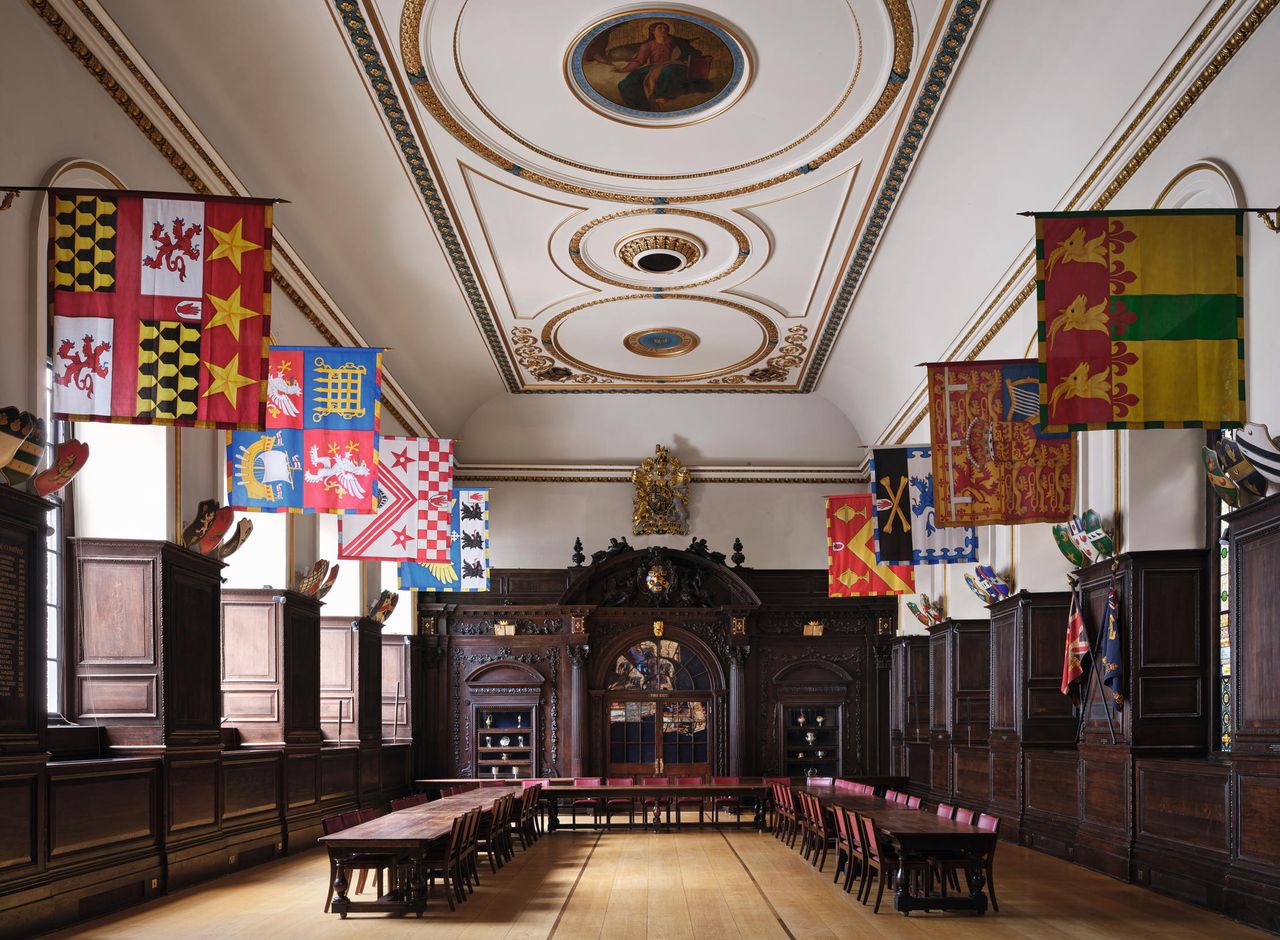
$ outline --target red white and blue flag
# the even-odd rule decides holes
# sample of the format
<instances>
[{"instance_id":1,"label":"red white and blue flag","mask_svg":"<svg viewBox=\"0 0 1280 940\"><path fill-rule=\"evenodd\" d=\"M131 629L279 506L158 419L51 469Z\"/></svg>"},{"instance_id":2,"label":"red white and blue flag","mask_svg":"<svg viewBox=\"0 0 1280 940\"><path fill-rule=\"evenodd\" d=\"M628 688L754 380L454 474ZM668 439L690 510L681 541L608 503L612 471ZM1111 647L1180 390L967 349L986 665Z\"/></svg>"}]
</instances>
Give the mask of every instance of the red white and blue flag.
<instances>
[{"instance_id":1,"label":"red white and blue flag","mask_svg":"<svg viewBox=\"0 0 1280 940\"><path fill-rule=\"evenodd\" d=\"M413 561L422 563L443 564L450 561L453 440L448 439L407 437L382 437L379 446L379 481L378 508L376 513L347 515L339 520L339 558L355 560Z\"/></svg>"}]
</instances>

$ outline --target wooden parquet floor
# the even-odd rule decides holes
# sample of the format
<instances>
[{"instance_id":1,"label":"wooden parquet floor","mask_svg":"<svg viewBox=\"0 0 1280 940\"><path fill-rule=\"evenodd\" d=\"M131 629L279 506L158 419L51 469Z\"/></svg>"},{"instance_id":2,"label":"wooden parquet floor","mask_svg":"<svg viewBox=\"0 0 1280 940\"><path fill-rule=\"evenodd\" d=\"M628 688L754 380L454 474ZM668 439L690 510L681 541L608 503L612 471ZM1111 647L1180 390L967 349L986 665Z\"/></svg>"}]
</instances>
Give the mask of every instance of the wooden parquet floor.
<instances>
[{"instance_id":1,"label":"wooden parquet floor","mask_svg":"<svg viewBox=\"0 0 1280 940\"><path fill-rule=\"evenodd\" d=\"M564 832L545 838L494 876L484 868L481 887L455 914L441 901L422 919L367 915L344 920L322 913L328 868L324 851L315 850L237 873L53 935L136 940L187 938L306 940L364 937L439 940L446 938L695 938L699 940L785 938L1043 938L1156 937L1167 940L1265 936L1212 913L1020 847L1000 845L995 879L1002 912L978 918L961 914L914 913L907 919L893 912L888 896L878 916L832 884L833 861L822 875L767 834L688 829L676 834Z\"/></svg>"}]
</instances>

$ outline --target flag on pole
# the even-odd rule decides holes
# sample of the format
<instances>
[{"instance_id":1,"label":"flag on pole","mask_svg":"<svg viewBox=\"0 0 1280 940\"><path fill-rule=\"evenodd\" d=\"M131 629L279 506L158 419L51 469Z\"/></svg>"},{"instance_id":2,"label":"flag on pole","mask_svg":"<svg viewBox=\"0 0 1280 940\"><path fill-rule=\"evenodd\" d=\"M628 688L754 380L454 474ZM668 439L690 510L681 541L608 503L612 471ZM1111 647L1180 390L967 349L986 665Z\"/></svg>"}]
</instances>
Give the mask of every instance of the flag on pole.
<instances>
[{"instance_id":1,"label":"flag on pole","mask_svg":"<svg viewBox=\"0 0 1280 940\"><path fill-rule=\"evenodd\" d=\"M273 347L270 352L266 430L227 432L227 476L228 504L237 510L268 512L370 513L376 510L381 353L378 348L314 347Z\"/></svg>"},{"instance_id":2,"label":"flag on pole","mask_svg":"<svg viewBox=\"0 0 1280 940\"><path fill-rule=\"evenodd\" d=\"M1110 698L1117 710L1124 705L1124 686L1122 640L1119 621L1118 598L1116 590L1113 586L1109 591L1098 645L1098 665L1103 686L1107 689Z\"/></svg>"},{"instance_id":3,"label":"flag on pole","mask_svg":"<svg viewBox=\"0 0 1280 940\"><path fill-rule=\"evenodd\" d=\"M339 558L357 560L414 561L429 563L444 563L449 561L452 490L452 439L383 436L379 443L378 482L378 508L375 514L348 514L339 519Z\"/></svg>"},{"instance_id":4,"label":"flag on pole","mask_svg":"<svg viewBox=\"0 0 1280 940\"><path fill-rule=\"evenodd\" d=\"M879 565L876 560L874 540L875 516L870 493L826 497L829 597L873 596L914 593L914 575L911 566Z\"/></svg>"},{"instance_id":5,"label":"flag on pole","mask_svg":"<svg viewBox=\"0 0 1280 940\"><path fill-rule=\"evenodd\" d=\"M263 427L271 289L272 206L271 201L215 197L153 197L121 191L54 190L49 193L49 294L54 414L74 420L217 428L259 428Z\"/></svg>"},{"instance_id":6,"label":"flag on pole","mask_svg":"<svg viewBox=\"0 0 1280 940\"><path fill-rule=\"evenodd\" d=\"M928 364L928 382L935 508L938 524L943 526L1056 522L1070 518L1073 506L1075 475L1075 443L1071 434L1045 434L1040 428L1038 367L1034 359Z\"/></svg>"},{"instance_id":7,"label":"flag on pole","mask_svg":"<svg viewBox=\"0 0 1280 940\"><path fill-rule=\"evenodd\" d=\"M973 526L943 527L938 524L934 504L931 448L927 446L874 448L871 459L871 471L875 500L876 523L875 534L876 558L880 564L918 565L977 561L978 536Z\"/></svg>"},{"instance_id":8,"label":"flag on pole","mask_svg":"<svg viewBox=\"0 0 1280 940\"><path fill-rule=\"evenodd\" d=\"M1106 213L1045 213L1036 215L1039 393L1042 426L1051 431L1110 429L1239 427L1245 419L1243 213L1235 210L1150 210Z\"/></svg>"},{"instance_id":9,"label":"flag on pole","mask_svg":"<svg viewBox=\"0 0 1280 940\"><path fill-rule=\"evenodd\" d=\"M489 527L489 489L459 489L455 488L450 503L452 526L449 559L446 563L421 564L414 562L401 562L398 571L401 588L440 592L481 592L490 590Z\"/></svg>"},{"instance_id":10,"label":"flag on pole","mask_svg":"<svg viewBox=\"0 0 1280 940\"><path fill-rule=\"evenodd\" d=\"M1073 704L1078 706L1081 700L1079 684L1085 673L1085 660L1090 654L1088 639L1079 600L1078 591L1072 591L1067 627L1061 687L1062 694L1071 696Z\"/></svg>"}]
</instances>

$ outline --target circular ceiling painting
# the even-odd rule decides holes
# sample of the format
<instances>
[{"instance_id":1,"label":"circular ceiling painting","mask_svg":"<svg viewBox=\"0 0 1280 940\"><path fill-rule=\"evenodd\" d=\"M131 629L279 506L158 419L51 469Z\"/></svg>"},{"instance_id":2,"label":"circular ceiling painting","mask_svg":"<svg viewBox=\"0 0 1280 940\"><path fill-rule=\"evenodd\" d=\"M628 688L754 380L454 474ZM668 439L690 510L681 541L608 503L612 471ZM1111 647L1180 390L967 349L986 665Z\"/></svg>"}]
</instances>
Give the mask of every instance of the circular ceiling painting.
<instances>
[{"instance_id":1,"label":"circular ceiling painting","mask_svg":"<svg viewBox=\"0 0 1280 940\"><path fill-rule=\"evenodd\" d=\"M637 125L672 126L703 119L729 106L744 92L750 65L741 42L721 25L704 16L653 9L629 12L598 23L583 32L571 47L566 62L569 82L582 101L607 116Z\"/></svg>"}]
</instances>

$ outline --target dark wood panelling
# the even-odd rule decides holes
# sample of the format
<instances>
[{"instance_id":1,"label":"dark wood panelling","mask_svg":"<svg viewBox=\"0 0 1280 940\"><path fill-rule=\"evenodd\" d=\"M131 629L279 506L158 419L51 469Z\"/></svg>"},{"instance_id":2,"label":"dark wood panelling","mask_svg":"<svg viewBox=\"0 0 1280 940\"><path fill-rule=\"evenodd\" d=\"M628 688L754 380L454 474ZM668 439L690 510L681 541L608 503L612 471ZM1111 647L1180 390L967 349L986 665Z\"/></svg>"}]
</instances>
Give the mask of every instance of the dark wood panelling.
<instances>
[{"instance_id":1,"label":"dark wood panelling","mask_svg":"<svg viewBox=\"0 0 1280 940\"><path fill-rule=\"evenodd\" d=\"M1021 826L1022 842L1061 857L1073 858L1075 838L1078 822L1079 762L1077 751L1036 748L1022 748L1023 792Z\"/></svg>"},{"instance_id":2,"label":"dark wood panelling","mask_svg":"<svg viewBox=\"0 0 1280 940\"><path fill-rule=\"evenodd\" d=\"M123 764L95 762L82 769L73 765L51 767L49 851L51 863L65 862L89 854L120 850L128 846L155 844L158 840L158 797L159 769L153 761Z\"/></svg>"},{"instance_id":3,"label":"dark wood panelling","mask_svg":"<svg viewBox=\"0 0 1280 940\"><path fill-rule=\"evenodd\" d=\"M1220 762L1171 760L1138 760L1135 766L1136 798L1136 837L1139 845L1157 840L1186 848L1189 853L1212 852L1225 858L1230 849L1229 828L1230 807L1229 790L1229 764Z\"/></svg>"},{"instance_id":4,"label":"dark wood panelling","mask_svg":"<svg viewBox=\"0 0 1280 940\"><path fill-rule=\"evenodd\" d=\"M1276 664L1280 662L1280 592L1276 588L1276 574L1280 569L1280 496L1273 496L1228 516L1231 557L1232 669L1235 687L1233 697L1233 750L1237 753L1265 753L1280 750L1280 683L1276 682Z\"/></svg>"},{"instance_id":5,"label":"dark wood panelling","mask_svg":"<svg viewBox=\"0 0 1280 940\"><path fill-rule=\"evenodd\" d=\"M321 799L327 802L339 800L353 800L357 792L357 750L352 746L326 747L321 752L321 770L320 774L321 788Z\"/></svg>"},{"instance_id":6,"label":"dark wood panelling","mask_svg":"<svg viewBox=\"0 0 1280 940\"><path fill-rule=\"evenodd\" d=\"M231 752L225 755L222 764L222 819L224 824L239 817L265 813L280 814L282 755L276 750L264 754L240 753Z\"/></svg>"},{"instance_id":7,"label":"dark wood panelling","mask_svg":"<svg viewBox=\"0 0 1280 940\"><path fill-rule=\"evenodd\" d=\"M382 653L381 674L382 692L381 697L382 735L383 741L411 741L413 736L412 718L413 714L413 661L411 637L396 635L384 635L382 639Z\"/></svg>"},{"instance_id":8,"label":"dark wood panelling","mask_svg":"<svg viewBox=\"0 0 1280 940\"><path fill-rule=\"evenodd\" d=\"M0 777L0 871L33 865L37 862L38 852L37 835L39 828L39 814L38 795L39 777L36 773L20 776L10 776Z\"/></svg>"},{"instance_id":9,"label":"dark wood panelling","mask_svg":"<svg viewBox=\"0 0 1280 940\"><path fill-rule=\"evenodd\" d=\"M113 747L207 747L218 745L221 710L219 687L220 637L220 562L166 542L89 539L74 539L73 671L76 677L70 712L90 724L103 723Z\"/></svg>"},{"instance_id":10,"label":"dark wood panelling","mask_svg":"<svg viewBox=\"0 0 1280 940\"><path fill-rule=\"evenodd\" d=\"M46 531L49 502L0 485L0 754L43 753L47 721L46 708Z\"/></svg>"},{"instance_id":11,"label":"dark wood panelling","mask_svg":"<svg viewBox=\"0 0 1280 940\"><path fill-rule=\"evenodd\" d=\"M168 831L175 834L185 830L212 827L218 822L218 807L219 761L215 755L202 759L185 759L172 761L167 766Z\"/></svg>"}]
</instances>

